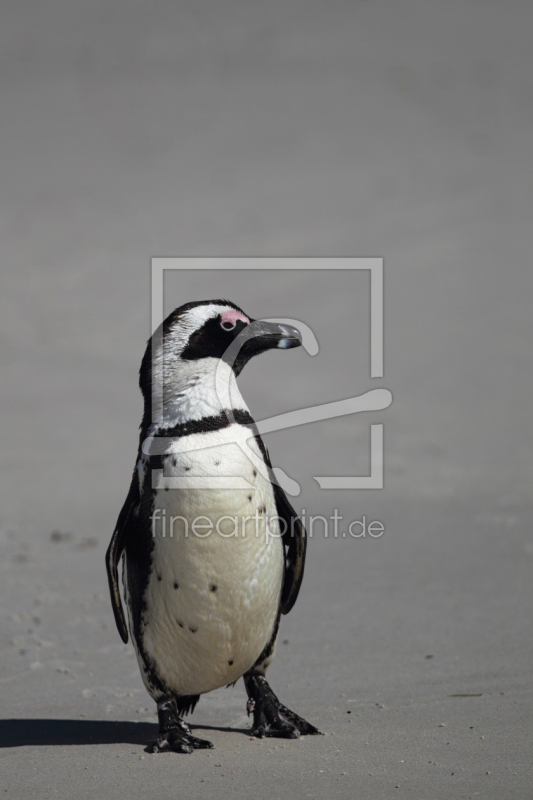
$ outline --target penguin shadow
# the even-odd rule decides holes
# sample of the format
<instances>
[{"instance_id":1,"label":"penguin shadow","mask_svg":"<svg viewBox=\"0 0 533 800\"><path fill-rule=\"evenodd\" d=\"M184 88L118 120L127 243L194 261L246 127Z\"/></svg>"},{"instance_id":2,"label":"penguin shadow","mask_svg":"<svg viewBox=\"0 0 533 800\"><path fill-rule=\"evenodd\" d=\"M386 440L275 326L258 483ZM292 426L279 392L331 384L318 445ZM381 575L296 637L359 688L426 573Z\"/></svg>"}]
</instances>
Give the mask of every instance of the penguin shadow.
<instances>
[{"instance_id":1,"label":"penguin shadow","mask_svg":"<svg viewBox=\"0 0 533 800\"><path fill-rule=\"evenodd\" d=\"M56 746L112 744L129 744L146 745L157 737L159 725L145 722L120 722L92 720L31 719L2 719L0 723L0 748L9 748L27 746ZM192 732L198 729L227 732L249 734L245 729L204 725L191 725Z\"/></svg>"},{"instance_id":2,"label":"penguin shadow","mask_svg":"<svg viewBox=\"0 0 533 800\"><path fill-rule=\"evenodd\" d=\"M157 737L158 728L156 724L140 722L118 722L91 720L44 719L2 719L0 723L0 748L8 748L26 746L53 746L76 745L115 744L119 743L144 745Z\"/></svg>"}]
</instances>

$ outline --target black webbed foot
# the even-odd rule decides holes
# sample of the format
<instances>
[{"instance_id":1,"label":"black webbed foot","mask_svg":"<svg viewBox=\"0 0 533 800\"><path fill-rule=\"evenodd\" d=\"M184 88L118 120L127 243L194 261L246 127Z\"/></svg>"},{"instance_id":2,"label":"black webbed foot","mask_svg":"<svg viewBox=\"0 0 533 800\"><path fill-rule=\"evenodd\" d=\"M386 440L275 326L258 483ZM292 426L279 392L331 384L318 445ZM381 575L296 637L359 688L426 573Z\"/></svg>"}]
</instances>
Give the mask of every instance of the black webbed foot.
<instances>
[{"instance_id":1,"label":"black webbed foot","mask_svg":"<svg viewBox=\"0 0 533 800\"><path fill-rule=\"evenodd\" d=\"M158 703L159 735L149 748L149 752L156 753L165 752L192 753L194 749L214 748L210 741L198 738L192 735L188 724L183 721L179 716L175 699L170 699Z\"/></svg>"},{"instance_id":2,"label":"black webbed foot","mask_svg":"<svg viewBox=\"0 0 533 800\"><path fill-rule=\"evenodd\" d=\"M253 720L252 735L261 738L265 737L298 738L302 735L322 735L318 729L279 702L269 685L264 676L256 674L249 674L244 676L245 684L249 699L247 705L248 716L253 712Z\"/></svg>"}]
</instances>

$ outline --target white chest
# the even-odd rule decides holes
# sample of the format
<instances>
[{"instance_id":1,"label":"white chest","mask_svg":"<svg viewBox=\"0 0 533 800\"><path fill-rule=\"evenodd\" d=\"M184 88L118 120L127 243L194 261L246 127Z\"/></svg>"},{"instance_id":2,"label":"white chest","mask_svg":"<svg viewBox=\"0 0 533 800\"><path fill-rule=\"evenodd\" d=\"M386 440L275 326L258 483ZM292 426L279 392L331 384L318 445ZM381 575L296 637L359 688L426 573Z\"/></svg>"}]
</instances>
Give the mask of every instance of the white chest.
<instances>
[{"instance_id":1,"label":"white chest","mask_svg":"<svg viewBox=\"0 0 533 800\"><path fill-rule=\"evenodd\" d=\"M283 576L283 551L272 488L264 469L259 450L248 429L238 424L207 434L196 434L176 440L168 455L161 483L168 477L191 480L177 488L157 488L154 504L152 569L146 595L144 648L169 686L178 694L199 694L230 683L252 666L269 640L277 617ZM211 478L226 480L245 479L244 488L222 488L220 480L208 489Z\"/></svg>"}]
</instances>

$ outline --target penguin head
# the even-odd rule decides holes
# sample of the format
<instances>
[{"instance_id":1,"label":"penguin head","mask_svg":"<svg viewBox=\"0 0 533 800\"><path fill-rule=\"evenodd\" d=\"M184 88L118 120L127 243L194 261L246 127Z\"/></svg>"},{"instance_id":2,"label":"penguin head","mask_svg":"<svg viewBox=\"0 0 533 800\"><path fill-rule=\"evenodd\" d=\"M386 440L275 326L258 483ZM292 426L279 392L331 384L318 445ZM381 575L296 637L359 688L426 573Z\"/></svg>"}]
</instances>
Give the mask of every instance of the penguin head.
<instances>
[{"instance_id":1,"label":"penguin head","mask_svg":"<svg viewBox=\"0 0 533 800\"><path fill-rule=\"evenodd\" d=\"M234 375L238 375L252 357L272 348L286 349L299 346L302 342L300 332L290 325L254 320L235 304L226 300L208 300L188 303L177 308L168 316L150 340L141 366L140 383L145 399L149 393L153 374L162 378L164 383L172 382L180 374L184 376L194 370L195 374L212 372L218 362L223 361L230 367Z\"/></svg>"}]
</instances>

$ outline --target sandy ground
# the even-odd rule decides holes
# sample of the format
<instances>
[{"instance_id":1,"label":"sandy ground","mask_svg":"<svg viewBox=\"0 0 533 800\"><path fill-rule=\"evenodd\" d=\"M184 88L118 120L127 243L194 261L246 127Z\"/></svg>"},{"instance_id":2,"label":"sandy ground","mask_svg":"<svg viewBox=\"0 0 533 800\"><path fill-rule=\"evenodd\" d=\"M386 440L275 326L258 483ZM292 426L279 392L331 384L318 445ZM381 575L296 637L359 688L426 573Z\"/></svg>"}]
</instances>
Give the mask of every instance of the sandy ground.
<instances>
[{"instance_id":1,"label":"sandy ground","mask_svg":"<svg viewBox=\"0 0 533 800\"><path fill-rule=\"evenodd\" d=\"M531 204L533 96L530 5L522 2L340 2L322 3L31 3L3 10L0 142L2 156L1 245L0 616L0 790L12 798L320 797L359 798L532 798L531 482L533 477ZM191 721L217 748L187 756L146 754L157 721L131 651L117 635L108 598L103 558L133 467L142 402L135 382L150 323L149 259L153 256L383 256L385 260L385 378L368 378L368 280L364 274L192 273L170 276L165 287L166 310L189 300L226 295L254 316L291 317L312 325L322 348L314 359L301 350L266 355L243 371L241 388L257 418L346 397L380 385L393 391L394 403L386 411L296 428L265 437L274 461L302 485L294 506L313 514L382 521L386 532L378 539L313 535L301 597L284 622L270 680L282 701L318 725L328 736L286 742L250 740L242 685L203 697ZM321 493L313 475L367 473L370 422L385 425L385 490Z\"/></svg>"}]
</instances>

